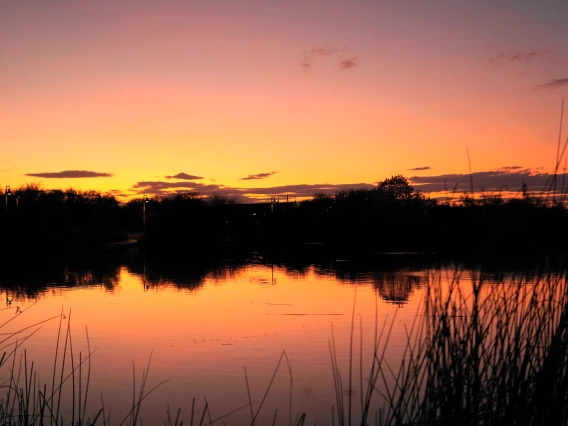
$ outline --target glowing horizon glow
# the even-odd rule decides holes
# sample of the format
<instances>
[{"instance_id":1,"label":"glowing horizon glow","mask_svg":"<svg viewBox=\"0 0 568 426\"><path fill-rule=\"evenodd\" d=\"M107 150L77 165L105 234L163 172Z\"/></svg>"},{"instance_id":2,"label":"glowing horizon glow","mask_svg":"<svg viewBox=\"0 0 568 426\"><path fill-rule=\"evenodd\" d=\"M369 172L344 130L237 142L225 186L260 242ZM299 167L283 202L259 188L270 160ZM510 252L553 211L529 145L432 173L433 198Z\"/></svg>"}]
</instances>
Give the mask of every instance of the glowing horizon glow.
<instances>
[{"instance_id":1,"label":"glowing horizon glow","mask_svg":"<svg viewBox=\"0 0 568 426\"><path fill-rule=\"evenodd\" d=\"M179 173L204 177L200 183L235 188L264 188L306 184L373 184L393 175L436 176L469 172L465 147L469 147L474 173L515 165L553 172L558 140L561 100L568 92L568 51L565 25L560 18L568 13L568 5L557 1L543 5L505 1L497 5L492 2L409 1L400 3L356 1L272 2L251 1L244 6L221 0L193 3L138 1L46 4L38 0L4 6L0 20L0 48L4 54L0 74L0 138L3 142L0 184L15 187L38 181L47 189L72 188L141 196L134 189L138 182L162 181ZM80 170L113 175L95 178L49 179L26 175ZM245 176L274 173L259 180L241 180ZM425 165L429 170L410 171Z\"/></svg>"}]
</instances>

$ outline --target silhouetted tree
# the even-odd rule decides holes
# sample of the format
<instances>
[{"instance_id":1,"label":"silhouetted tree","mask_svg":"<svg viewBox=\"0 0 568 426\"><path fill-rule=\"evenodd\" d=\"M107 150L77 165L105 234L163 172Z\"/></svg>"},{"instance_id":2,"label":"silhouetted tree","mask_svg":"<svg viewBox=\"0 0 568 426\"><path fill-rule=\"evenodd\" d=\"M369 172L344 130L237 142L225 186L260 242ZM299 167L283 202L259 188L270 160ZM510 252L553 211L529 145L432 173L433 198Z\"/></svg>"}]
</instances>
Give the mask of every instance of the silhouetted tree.
<instances>
[{"instance_id":1,"label":"silhouetted tree","mask_svg":"<svg viewBox=\"0 0 568 426\"><path fill-rule=\"evenodd\" d=\"M379 183L376 189L377 195L380 201L392 202L402 204L406 203L423 201L425 198L420 192L415 190L414 188L405 177L399 174L386 179Z\"/></svg>"},{"instance_id":2,"label":"silhouetted tree","mask_svg":"<svg viewBox=\"0 0 568 426\"><path fill-rule=\"evenodd\" d=\"M207 200L210 206L215 207L231 205L233 205L237 204L237 200L235 198L224 195L216 194L211 195Z\"/></svg>"}]
</instances>

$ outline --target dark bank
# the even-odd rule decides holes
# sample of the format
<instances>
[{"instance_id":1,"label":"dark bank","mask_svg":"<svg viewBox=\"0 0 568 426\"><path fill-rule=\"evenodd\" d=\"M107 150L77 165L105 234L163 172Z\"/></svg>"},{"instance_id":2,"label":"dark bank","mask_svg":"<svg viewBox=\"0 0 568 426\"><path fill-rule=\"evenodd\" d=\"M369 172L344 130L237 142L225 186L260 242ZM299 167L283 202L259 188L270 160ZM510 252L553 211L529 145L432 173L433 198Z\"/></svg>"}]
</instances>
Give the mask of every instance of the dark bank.
<instances>
[{"instance_id":1,"label":"dark bank","mask_svg":"<svg viewBox=\"0 0 568 426\"><path fill-rule=\"evenodd\" d=\"M271 203L241 204L230 198L219 196L205 198L196 193L178 194L160 198L143 197L121 204L113 196L95 191L45 190L33 183L5 194L6 207L0 216L2 233L1 250L5 253L45 249L73 251L78 248L108 247L141 243L149 253L199 253L203 255L218 255L259 250L292 255L300 254L317 255L321 252L341 256L350 254L359 255L381 252L424 252L481 257L520 256L529 254L565 252L564 242L568 234L568 213L562 202L523 192L518 198L504 199L498 194L484 194L474 198L466 193L452 205L427 198L413 188L405 178L399 175L381 181L375 189L340 191L334 194L316 194L312 199L299 202L274 197Z\"/></svg>"}]
</instances>

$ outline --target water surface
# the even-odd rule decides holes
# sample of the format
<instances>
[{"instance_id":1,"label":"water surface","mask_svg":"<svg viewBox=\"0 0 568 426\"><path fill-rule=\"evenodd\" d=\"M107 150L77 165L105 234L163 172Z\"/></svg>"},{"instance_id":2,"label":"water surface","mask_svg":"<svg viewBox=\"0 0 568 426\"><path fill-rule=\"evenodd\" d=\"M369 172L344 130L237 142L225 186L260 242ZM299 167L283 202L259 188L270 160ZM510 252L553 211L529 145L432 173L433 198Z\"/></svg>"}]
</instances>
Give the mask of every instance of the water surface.
<instances>
[{"instance_id":1,"label":"water surface","mask_svg":"<svg viewBox=\"0 0 568 426\"><path fill-rule=\"evenodd\" d=\"M18 355L25 349L28 360L33 360L41 382L51 385L59 325L59 313L64 312L63 329L69 320L75 364L88 353L86 330L93 351L88 412L93 413L101 407L101 394L106 410L112 407L111 422L118 425L132 405L133 386L139 387L142 373L151 355L150 372L146 390L169 378L143 402L141 414L145 424L163 423L168 405L173 412L182 407L181 417L188 425L193 397L199 419L207 400L212 421L244 406L223 420L228 424L251 423L247 384L256 413L281 357L286 352L259 415L262 423L271 422L277 409L277 424L287 424L305 412L309 423L328 424L336 401L330 353L333 342L342 378L342 392L346 398L351 394L354 413L360 408L361 383L366 386L375 337L390 330L387 358L394 368L407 342L408 332L420 316L420 306L428 282L451 280L456 270L455 264L433 269L431 263L422 258L384 257L363 265L345 258L317 264L275 263L254 253L243 261L209 264L189 258L165 265L137 256L131 261L99 263L95 266L64 266L12 274L1 282L5 308L0 312L3 334L17 331L54 316L21 345ZM70 417L72 385L70 379L66 384L65 415ZM59 342L58 364L63 362L64 331ZM352 386L349 392L349 358L354 361ZM467 284L472 272L461 271L461 280ZM16 336L21 339L39 327L32 327ZM84 388L86 377L86 363L81 381ZM505 276L496 277L495 282L507 280ZM71 354L67 351L67 372Z\"/></svg>"}]
</instances>

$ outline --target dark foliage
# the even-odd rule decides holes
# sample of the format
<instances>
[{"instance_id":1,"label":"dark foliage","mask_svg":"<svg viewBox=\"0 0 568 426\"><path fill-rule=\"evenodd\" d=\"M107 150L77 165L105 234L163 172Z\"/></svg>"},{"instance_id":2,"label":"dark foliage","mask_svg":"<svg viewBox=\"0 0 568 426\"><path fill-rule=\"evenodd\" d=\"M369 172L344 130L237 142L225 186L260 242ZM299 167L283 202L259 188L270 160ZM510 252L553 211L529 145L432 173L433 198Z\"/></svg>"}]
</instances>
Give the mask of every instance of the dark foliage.
<instances>
[{"instance_id":1,"label":"dark foliage","mask_svg":"<svg viewBox=\"0 0 568 426\"><path fill-rule=\"evenodd\" d=\"M207 253L268 248L288 253L328 251L341 252L375 252L398 251L464 253L489 257L510 253L515 254L565 250L562 242L568 235L568 213L565 207L557 202L549 202L524 192L518 199L504 199L498 194L485 194L480 197L463 196L456 204L438 203L415 190L401 174L386 179L370 190L354 189L333 194L316 194L313 199L302 202L279 202L252 204L238 204L232 199L220 196L205 198L196 193L180 193L161 198L139 198L122 205L111 195L95 191L59 190L44 190L35 183L17 189L9 196L5 195L6 207L0 214L2 230L2 250L60 248L92 247L129 240L139 240L150 251L169 254L186 252Z\"/></svg>"}]
</instances>

